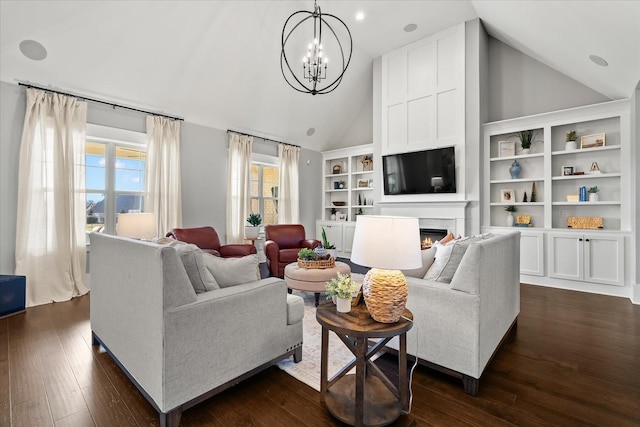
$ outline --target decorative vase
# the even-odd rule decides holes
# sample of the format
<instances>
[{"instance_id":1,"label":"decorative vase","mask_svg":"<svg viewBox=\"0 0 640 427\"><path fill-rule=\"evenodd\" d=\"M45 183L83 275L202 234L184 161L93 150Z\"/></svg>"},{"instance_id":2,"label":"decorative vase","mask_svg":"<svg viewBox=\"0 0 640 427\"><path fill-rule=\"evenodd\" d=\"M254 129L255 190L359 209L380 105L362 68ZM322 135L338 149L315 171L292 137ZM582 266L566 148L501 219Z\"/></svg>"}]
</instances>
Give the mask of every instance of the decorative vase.
<instances>
[{"instance_id":1,"label":"decorative vase","mask_svg":"<svg viewBox=\"0 0 640 427\"><path fill-rule=\"evenodd\" d=\"M597 193L589 193L589 201L591 202L595 202L599 201L599 198Z\"/></svg>"},{"instance_id":2,"label":"decorative vase","mask_svg":"<svg viewBox=\"0 0 640 427\"><path fill-rule=\"evenodd\" d=\"M331 214L330 219L330 220L335 221L336 219L336 214Z\"/></svg>"},{"instance_id":3,"label":"decorative vase","mask_svg":"<svg viewBox=\"0 0 640 427\"><path fill-rule=\"evenodd\" d=\"M523 148L521 154L524 155L530 154L530 148Z\"/></svg>"},{"instance_id":4,"label":"decorative vase","mask_svg":"<svg viewBox=\"0 0 640 427\"><path fill-rule=\"evenodd\" d=\"M512 213L511 212L507 212L507 216L506 220L508 228L509 227L513 227L514 225L514 217Z\"/></svg>"},{"instance_id":5,"label":"decorative vase","mask_svg":"<svg viewBox=\"0 0 640 427\"><path fill-rule=\"evenodd\" d=\"M572 151L577 149L577 142L575 141L567 141L565 145L565 150L568 151Z\"/></svg>"},{"instance_id":6,"label":"decorative vase","mask_svg":"<svg viewBox=\"0 0 640 427\"><path fill-rule=\"evenodd\" d=\"M332 258L337 259L337 250L335 249L325 249L325 252L331 256Z\"/></svg>"},{"instance_id":7,"label":"decorative vase","mask_svg":"<svg viewBox=\"0 0 640 427\"><path fill-rule=\"evenodd\" d=\"M520 178L521 168L517 160L514 160L509 170L512 179L516 179Z\"/></svg>"},{"instance_id":8,"label":"decorative vase","mask_svg":"<svg viewBox=\"0 0 640 427\"><path fill-rule=\"evenodd\" d=\"M260 227L258 226L245 226L245 237L248 239L254 239L258 238Z\"/></svg>"},{"instance_id":9,"label":"decorative vase","mask_svg":"<svg viewBox=\"0 0 640 427\"><path fill-rule=\"evenodd\" d=\"M336 297L336 303L337 311L343 313L347 313L351 311L351 297L345 298Z\"/></svg>"},{"instance_id":10,"label":"decorative vase","mask_svg":"<svg viewBox=\"0 0 640 427\"><path fill-rule=\"evenodd\" d=\"M363 296L369 312L372 318L378 322L385 323L395 323L400 319L404 311L408 294L408 287L406 279L403 273L399 270L389 270L373 268L365 275L362 285Z\"/></svg>"}]
</instances>

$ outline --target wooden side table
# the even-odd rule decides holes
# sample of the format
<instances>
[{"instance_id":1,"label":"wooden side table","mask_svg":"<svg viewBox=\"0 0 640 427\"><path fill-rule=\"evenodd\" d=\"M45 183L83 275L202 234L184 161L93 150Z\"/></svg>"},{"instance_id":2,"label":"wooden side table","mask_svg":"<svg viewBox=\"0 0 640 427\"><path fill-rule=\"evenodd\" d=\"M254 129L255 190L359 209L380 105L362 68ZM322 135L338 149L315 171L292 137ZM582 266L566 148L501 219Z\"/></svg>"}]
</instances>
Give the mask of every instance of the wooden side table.
<instances>
[{"instance_id":1,"label":"wooden side table","mask_svg":"<svg viewBox=\"0 0 640 427\"><path fill-rule=\"evenodd\" d=\"M244 239L251 242L249 243L255 246L256 246L256 241L260 241L263 239L259 237L257 238L246 238Z\"/></svg>"},{"instance_id":2,"label":"wooden side table","mask_svg":"<svg viewBox=\"0 0 640 427\"><path fill-rule=\"evenodd\" d=\"M361 304L353 307L350 313L338 313L332 302L326 302L317 307L316 319L322 326L321 375L321 397L330 412L341 421L354 426L377 425L386 425L397 419L403 411L408 411L409 402L408 397L406 344L406 333L414 324L410 321L402 318L397 322L392 324L380 323L372 319L365 305ZM399 364L399 385L397 388L370 359L387 344L390 339L399 335L400 342L398 354ZM356 357L330 379L328 378L329 331L333 331ZM409 319L413 318L412 313L405 309L403 316ZM381 338L377 343L369 345L369 338ZM355 365L357 374L347 374Z\"/></svg>"}]
</instances>

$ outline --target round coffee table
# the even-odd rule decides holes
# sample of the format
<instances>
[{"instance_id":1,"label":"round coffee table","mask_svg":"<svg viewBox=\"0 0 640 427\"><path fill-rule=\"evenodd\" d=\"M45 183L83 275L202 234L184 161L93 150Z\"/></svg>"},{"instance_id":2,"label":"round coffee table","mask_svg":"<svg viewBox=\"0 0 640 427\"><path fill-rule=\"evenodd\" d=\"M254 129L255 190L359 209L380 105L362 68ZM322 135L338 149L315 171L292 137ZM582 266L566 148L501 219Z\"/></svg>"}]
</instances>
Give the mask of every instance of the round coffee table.
<instances>
[{"instance_id":1,"label":"round coffee table","mask_svg":"<svg viewBox=\"0 0 640 427\"><path fill-rule=\"evenodd\" d=\"M325 283L336 277L338 273L347 274L351 275L351 270L349 265L345 263L336 261L334 268L318 269L308 269L298 267L297 262L286 265L284 273L284 279L290 289L302 291L315 292L315 305L318 306L320 293L325 291Z\"/></svg>"}]
</instances>

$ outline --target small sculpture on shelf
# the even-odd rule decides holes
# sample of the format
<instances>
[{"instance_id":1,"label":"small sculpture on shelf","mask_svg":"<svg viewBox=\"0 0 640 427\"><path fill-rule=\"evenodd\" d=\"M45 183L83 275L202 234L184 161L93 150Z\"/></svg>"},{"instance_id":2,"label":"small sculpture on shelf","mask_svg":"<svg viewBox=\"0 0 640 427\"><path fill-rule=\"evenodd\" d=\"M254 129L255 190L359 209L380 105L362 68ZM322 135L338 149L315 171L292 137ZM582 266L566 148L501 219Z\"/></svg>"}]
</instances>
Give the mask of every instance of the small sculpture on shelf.
<instances>
[{"instance_id":1,"label":"small sculpture on shelf","mask_svg":"<svg viewBox=\"0 0 640 427\"><path fill-rule=\"evenodd\" d=\"M358 194L358 198L357 203L358 205L362 205L362 199L360 194Z\"/></svg>"},{"instance_id":2,"label":"small sculpture on shelf","mask_svg":"<svg viewBox=\"0 0 640 427\"><path fill-rule=\"evenodd\" d=\"M364 155L361 161L362 165L362 170L365 171L371 171L373 167L373 161L370 155Z\"/></svg>"},{"instance_id":3,"label":"small sculpture on shelf","mask_svg":"<svg viewBox=\"0 0 640 427\"><path fill-rule=\"evenodd\" d=\"M535 180L532 184L532 188L531 192L530 201L532 203L537 201L536 187Z\"/></svg>"},{"instance_id":4,"label":"small sculpture on shelf","mask_svg":"<svg viewBox=\"0 0 640 427\"><path fill-rule=\"evenodd\" d=\"M528 203L527 193L525 190L524 194L523 199L522 201L526 203L527 201Z\"/></svg>"},{"instance_id":5,"label":"small sculpture on shelf","mask_svg":"<svg viewBox=\"0 0 640 427\"><path fill-rule=\"evenodd\" d=\"M332 169L333 174L340 174L342 172L342 168L340 164L335 164Z\"/></svg>"}]
</instances>

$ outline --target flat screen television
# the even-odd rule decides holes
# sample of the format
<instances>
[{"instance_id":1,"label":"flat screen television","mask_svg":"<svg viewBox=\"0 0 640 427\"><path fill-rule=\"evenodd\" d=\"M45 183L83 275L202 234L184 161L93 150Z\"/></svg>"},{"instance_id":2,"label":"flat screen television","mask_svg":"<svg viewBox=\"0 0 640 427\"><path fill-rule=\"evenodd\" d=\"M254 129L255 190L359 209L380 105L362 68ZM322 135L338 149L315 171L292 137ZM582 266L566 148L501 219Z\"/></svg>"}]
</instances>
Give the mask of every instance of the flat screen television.
<instances>
[{"instance_id":1,"label":"flat screen television","mask_svg":"<svg viewBox=\"0 0 640 427\"><path fill-rule=\"evenodd\" d=\"M384 195L417 194L442 193L456 193L455 168L455 147L446 147L442 148L432 149L421 151L382 156L383 165Z\"/></svg>"}]
</instances>

